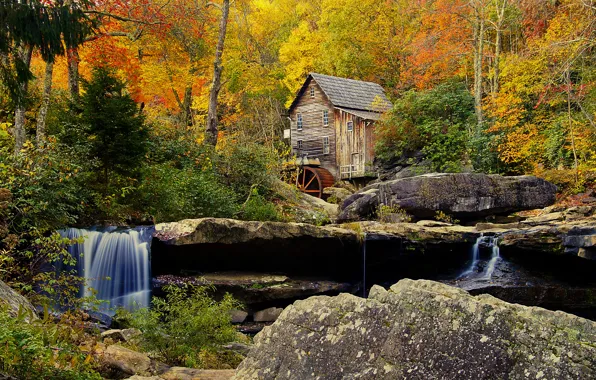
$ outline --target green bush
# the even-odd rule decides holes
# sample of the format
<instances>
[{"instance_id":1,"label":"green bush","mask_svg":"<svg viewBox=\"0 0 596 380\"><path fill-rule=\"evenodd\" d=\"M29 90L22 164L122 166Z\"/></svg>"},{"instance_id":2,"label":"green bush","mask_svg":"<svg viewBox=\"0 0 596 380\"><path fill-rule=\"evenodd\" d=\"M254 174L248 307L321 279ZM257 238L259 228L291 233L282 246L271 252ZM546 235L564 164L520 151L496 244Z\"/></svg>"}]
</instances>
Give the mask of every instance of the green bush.
<instances>
[{"instance_id":1,"label":"green bush","mask_svg":"<svg viewBox=\"0 0 596 380\"><path fill-rule=\"evenodd\" d=\"M394 106L387 119L378 125L377 132L378 139L376 150L378 158L384 161L406 160L419 152L430 162L432 171L451 172L461 171L463 165L468 159L468 139L474 127L474 103L471 95L463 83L457 82L447 82L430 90L422 91L408 91L402 98L395 102Z\"/></svg>"},{"instance_id":2,"label":"green bush","mask_svg":"<svg viewBox=\"0 0 596 380\"><path fill-rule=\"evenodd\" d=\"M270 195L275 180L279 178L280 168L278 163L279 159L275 152L261 145L254 143L242 143L239 142L226 144L216 158L216 171L221 178L223 183L233 189L240 199L247 199L253 188L257 188L260 194L266 196Z\"/></svg>"},{"instance_id":3,"label":"green bush","mask_svg":"<svg viewBox=\"0 0 596 380\"><path fill-rule=\"evenodd\" d=\"M198 168L176 168L166 163L150 166L144 169L144 180L137 193L139 203L138 208L153 216L156 222L167 222L190 218L209 217L231 217L236 213L238 206L236 201L237 195L228 187L220 183L217 176L210 170L203 171Z\"/></svg>"},{"instance_id":4,"label":"green bush","mask_svg":"<svg viewBox=\"0 0 596 380\"><path fill-rule=\"evenodd\" d=\"M252 190L252 191L250 196L241 209L240 214L241 219L253 221L278 221L280 218L276 206L259 194L256 188Z\"/></svg>"},{"instance_id":5,"label":"green bush","mask_svg":"<svg viewBox=\"0 0 596 380\"><path fill-rule=\"evenodd\" d=\"M6 147L0 148L0 278L37 302L51 301L53 305L67 306L78 302L77 296L82 280L75 271L61 268L72 268L77 260L69 254L65 247L77 241L62 238L56 231L70 224L76 223L83 210L84 200L87 194L81 183L79 166L50 141L44 148L38 149L27 143L21 154L16 156L6 151Z\"/></svg>"},{"instance_id":6,"label":"green bush","mask_svg":"<svg viewBox=\"0 0 596 380\"><path fill-rule=\"evenodd\" d=\"M208 288L188 286L181 287L175 286L168 286L164 289L166 293L165 299L154 297L151 309L141 309L133 313L130 322L132 326L140 329L143 333L140 344L143 349L153 353L169 365L179 365L198 368L214 365L207 363L206 357L213 358L213 354L221 351L220 346L238 340L238 334L231 323L230 311L240 306L228 293L219 303L208 296Z\"/></svg>"},{"instance_id":7,"label":"green bush","mask_svg":"<svg viewBox=\"0 0 596 380\"><path fill-rule=\"evenodd\" d=\"M3 308L0 312L0 372L23 380L54 379L76 380L93 379L101 380L101 376L92 369L91 357L84 354L71 338L81 332L74 331L69 325L51 323L48 318L27 323L25 314L21 314L16 318L8 314Z\"/></svg>"}]
</instances>

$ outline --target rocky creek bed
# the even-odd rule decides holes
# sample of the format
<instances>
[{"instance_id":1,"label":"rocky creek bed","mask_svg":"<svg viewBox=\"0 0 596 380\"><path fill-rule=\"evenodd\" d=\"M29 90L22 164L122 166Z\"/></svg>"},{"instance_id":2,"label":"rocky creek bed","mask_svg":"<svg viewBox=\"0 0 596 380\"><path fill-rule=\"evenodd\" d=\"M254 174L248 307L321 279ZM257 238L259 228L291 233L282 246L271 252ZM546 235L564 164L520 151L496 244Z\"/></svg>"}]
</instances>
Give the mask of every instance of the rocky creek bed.
<instances>
[{"instance_id":1,"label":"rocky creek bed","mask_svg":"<svg viewBox=\"0 0 596 380\"><path fill-rule=\"evenodd\" d=\"M365 221L321 227L296 223L244 222L233 220L208 218L158 225L153 243L152 266L154 277L154 290L158 295L163 285L171 283L215 284L217 297L226 292L232 293L245 304L246 322L251 322L253 313L270 308L284 308L296 301L315 295L335 295L346 292L360 295L376 283L387 287L404 278L436 280L468 290L473 294L492 294L507 301L571 312L591 318L596 315L596 263L590 253L596 243L596 206L585 206L563 209L549 208L531 213L532 217L516 218L514 223L480 223L470 226L452 225L448 223L424 220L413 223L384 223ZM471 264L473 244L483 235L497 237L501 257L491 279L462 279L457 278ZM487 265L490 259L488 252L480 265Z\"/></svg>"}]
</instances>

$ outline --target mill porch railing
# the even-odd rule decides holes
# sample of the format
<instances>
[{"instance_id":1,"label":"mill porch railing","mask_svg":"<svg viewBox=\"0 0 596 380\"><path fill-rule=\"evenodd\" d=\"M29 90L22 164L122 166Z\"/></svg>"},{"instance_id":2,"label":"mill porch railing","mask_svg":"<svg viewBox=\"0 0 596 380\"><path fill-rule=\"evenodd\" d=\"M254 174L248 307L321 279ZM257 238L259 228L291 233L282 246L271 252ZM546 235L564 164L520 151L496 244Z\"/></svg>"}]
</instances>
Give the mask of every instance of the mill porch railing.
<instances>
[{"instance_id":1,"label":"mill porch railing","mask_svg":"<svg viewBox=\"0 0 596 380\"><path fill-rule=\"evenodd\" d=\"M369 177L376 177L377 175L372 166L373 165L366 163L368 164L356 164L340 166L340 175L341 179L349 179Z\"/></svg>"}]
</instances>

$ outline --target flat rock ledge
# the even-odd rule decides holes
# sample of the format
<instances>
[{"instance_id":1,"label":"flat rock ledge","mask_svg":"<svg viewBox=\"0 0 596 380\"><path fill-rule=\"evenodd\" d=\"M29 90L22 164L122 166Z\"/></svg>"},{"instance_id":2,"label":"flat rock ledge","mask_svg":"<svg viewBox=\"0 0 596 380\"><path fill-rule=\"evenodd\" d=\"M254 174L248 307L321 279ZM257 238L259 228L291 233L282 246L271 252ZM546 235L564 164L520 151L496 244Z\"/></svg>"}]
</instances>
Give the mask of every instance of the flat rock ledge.
<instances>
[{"instance_id":1,"label":"flat rock ledge","mask_svg":"<svg viewBox=\"0 0 596 380\"><path fill-rule=\"evenodd\" d=\"M398 378L419 379L439 378L454 379L506 378L513 379L581 379L596 378L596 323L565 313L507 303L488 295L471 296L466 291L431 281L402 280L387 291L379 286L372 287L368 300L346 294L333 297L313 297L286 308L277 321L255 337L255 346L237 370L235 379L394 379Z\"/></svg>"},{"instance_id":2,"label":"flat rock ledge","mask_svg":"<svg viewBox=\"0 0 596 380\"><path fill-rule=\"evenodd\" d=\"M163 242L174 245L207 244L236 244L262 241L300 239L306 238L323 239L336 239L353 241L357 238L352 231L330 227L322 227L301 223L241 221L232 219L208 218L183 220L178 222L157 224L154 236Z\"/></svg>"}]
</instances>

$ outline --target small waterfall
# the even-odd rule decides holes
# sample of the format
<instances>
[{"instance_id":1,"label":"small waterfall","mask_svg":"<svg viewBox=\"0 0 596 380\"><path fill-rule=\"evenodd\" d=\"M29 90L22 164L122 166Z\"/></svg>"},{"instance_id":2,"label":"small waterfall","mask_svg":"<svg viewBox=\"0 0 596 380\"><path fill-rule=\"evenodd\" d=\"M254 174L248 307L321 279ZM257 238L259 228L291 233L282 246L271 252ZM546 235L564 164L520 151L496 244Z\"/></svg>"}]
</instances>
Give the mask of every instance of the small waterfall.
<instances>
[{"instance_id":1,"label":"small waterfall","mask_svg":"<svg viewBox=\"0 0 596 380\"><path fill-rule=\"evenodd\" d=\"M472 261L468 269L466 270L458 276L458 278L462 278L469 275L470 274L474 271L478 263L479 259L479 246L484 237L483 237L482 233L477 239L475 243L472 248Z\"/></svg>"},{"instance_id":2,"label":"small waterfall","mask_svg":"<svg viewBox=\"0 0 596 380\"><path fill-rule=\"evenodd\" d=\"M138 307L148 307L150 302L151 290L150 259L150 244L154 227L146 227L122 230L112 227L102 230L69 228L60 232L62 236L70 238L85 238L84 242L71 246L68 250L78 261L78 273L87 280L87 287L80 292L85 296L89 296L93 293L87 288L92 287L97 293L96 297L100 300L108 301L99 307L104 311L114 307L123 307L129 310Z\"/></svg>"},{"instance_id":3,"label":"small waterfall","mask_svg":"<svg viewBox=\"0 0 596 380\"><path fill-rule=\"evenodd\" d=\"M500 258L500 250L498 244L498 238L499 237L493 236L491 240L492 252L491 260L489 262L487 266L487 268L485 272L485 279L490 279L495 269L495 267Z\"/></svg>"},{"instance_id":4,"label":"small waterfall","mask_svg":"<svg viewBox=\"0 0 596 380\"><path fill-rule=\"evenodd\" d=\"M481 235L476 241L472 248L472 261L469 267L457 277L457 279L472 278L487 280L490 280L495 270L497 264L500 259L500 252L498 244L498 236L485 236ZM477 267L480 261L480 246L490 247L492 250L491 258L480 275L481 276L474 276Z\"/></svg>"}]
</instances>

